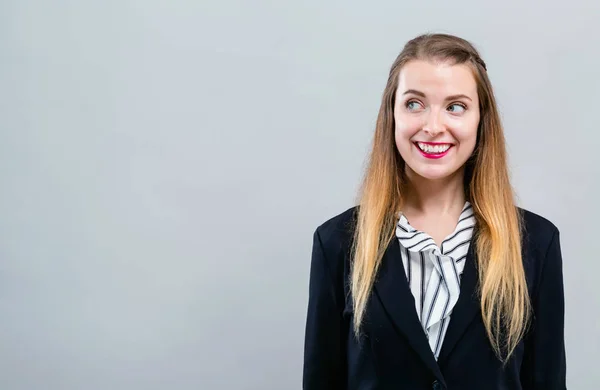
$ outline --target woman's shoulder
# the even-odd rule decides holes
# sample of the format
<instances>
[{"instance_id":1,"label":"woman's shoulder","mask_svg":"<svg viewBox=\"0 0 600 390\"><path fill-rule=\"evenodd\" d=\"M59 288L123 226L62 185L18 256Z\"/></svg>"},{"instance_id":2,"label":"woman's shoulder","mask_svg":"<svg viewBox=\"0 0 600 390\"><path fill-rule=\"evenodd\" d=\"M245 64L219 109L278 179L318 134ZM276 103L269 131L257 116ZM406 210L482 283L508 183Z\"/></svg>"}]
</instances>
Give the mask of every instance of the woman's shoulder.
<instances>
[{"instance_id":1,"label":"woman's shoulder","mask_svg":"<svg viewBox=\"0 0 600 390\"><path fill-rule=\"evenodd\" d=\"M315 233L319 238L321 244L324 249L329 252L334 251L347 250L352 241L357 217L358 206L353 206L333 216L329 217L319 224L316 229Z\"/></svg>"},{"instance_id":2,"label":"woman's shoulder","mask_svg":"<svg viewBox=\"0 0 600 390\"><path fill-rule=\"evenodd\" d=\"M350 208L327 219L323 222L319 224L314 233L312 265L315 269L327 269L334 279L337 286L343 291L344 282L347 278L350 271L350 257L352 240L354 235L354 230L358 207L356 206ZM338 299L344 300L343 296Z\"/></svg>"},{"instance_id":3,"label":"woman's shoulder","mask_svg":"<svg viewBox=\"0 0 600 390\"><path fill-rule=\"evenodd\" d=\"M358 206L353 206L333 216L329 217L319 224L317 230L324 241L327 241L331 239L338 239L353 234L358 210Z\"/></svg>"},{"instance_id":4,"label":"woman's shoulder","mask_svg":"<svg viewBox=\"0 0 600 390\"><path fill-rule=\"evenodd\" d=\"M547 218L530 210L524 208L518 207L518 209L522 217L523 225L523 229L524 243L536 250L543 251L548 248L553 239L559 234L559 230L555 224Z\"/></svg>"}]
</instances>

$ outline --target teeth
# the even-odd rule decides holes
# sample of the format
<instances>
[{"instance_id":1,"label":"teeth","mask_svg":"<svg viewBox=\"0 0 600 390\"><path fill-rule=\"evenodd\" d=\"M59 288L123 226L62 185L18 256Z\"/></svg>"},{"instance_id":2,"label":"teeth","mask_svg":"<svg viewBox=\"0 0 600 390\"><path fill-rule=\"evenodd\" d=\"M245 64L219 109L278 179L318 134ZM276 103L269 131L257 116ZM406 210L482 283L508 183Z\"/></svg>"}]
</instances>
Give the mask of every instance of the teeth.
<instances>
[{"instance_id":1,"label":"teeth","mask_svg":"<svg viewBox=\"0 0 600 390\"><path fill-rule=\"evenodd\" d=\"M425 152L428 153L438 153L436 154L442 153L446 151L450 148L451 145L449 144L432 146L427 144L419 143L417 143L420 149Z\"/></svg>"}]
</instances>

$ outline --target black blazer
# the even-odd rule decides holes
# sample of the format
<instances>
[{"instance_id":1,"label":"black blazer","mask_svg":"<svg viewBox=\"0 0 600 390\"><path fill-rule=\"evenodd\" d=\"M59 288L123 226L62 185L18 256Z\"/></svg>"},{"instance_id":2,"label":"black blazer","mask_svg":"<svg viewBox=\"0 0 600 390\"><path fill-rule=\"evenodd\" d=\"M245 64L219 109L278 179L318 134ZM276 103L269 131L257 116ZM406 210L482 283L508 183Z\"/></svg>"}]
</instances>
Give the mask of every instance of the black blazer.
<instances>
[{"instance_id":1,"label":"black blazer","mask_svg":"<svg viewBox=\"0 0 600 390\"><path fill-rule=\"evenodd\" d=\"M416 313L414 299L408 285L400 255L398 240L393 239L385 253L368 303L361 337L358 341L353 335L353 314L349 286L349 254L357 208L354 207L322 224L314 232L304 353L303 388L307 390L430 389L468 390L519 389L566 389L566 369L564 339L564 301L561 251L558 230L554 224L541 216L520 208L525 220L525 232L522 246L525 271L533 309L533 320L528 332L504 368L493 352L485 331L476 290L478 281L474 245L470 246L461 280L460 297L453 311L438 361L434 358Z\"/></svg>"}]
</instances>

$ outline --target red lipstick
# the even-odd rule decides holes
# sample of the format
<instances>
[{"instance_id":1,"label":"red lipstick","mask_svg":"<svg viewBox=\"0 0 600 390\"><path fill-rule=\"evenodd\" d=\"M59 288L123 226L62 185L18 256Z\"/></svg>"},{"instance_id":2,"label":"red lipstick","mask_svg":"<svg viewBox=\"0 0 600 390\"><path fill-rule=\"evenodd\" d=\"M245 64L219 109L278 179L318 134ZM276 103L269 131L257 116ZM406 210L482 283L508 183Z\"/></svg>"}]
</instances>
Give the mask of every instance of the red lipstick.
<instances>
[{"instance_id":1,"label":"red lipstick","mask_svg":"<svg viewBox=\"0 0 600 390\"><path fill-rule=\"evenodd\" d=\"M413 142L414 145L421 154L425 157L429 159L438 159L443 157L448 154L454 145L450 143L438 142L419 142L421 143L433 146L438 145L450 145L450 147L445 151L441 153L431 153L425 152L418 146L418 142Z\"/></svg>"}]
</instances>

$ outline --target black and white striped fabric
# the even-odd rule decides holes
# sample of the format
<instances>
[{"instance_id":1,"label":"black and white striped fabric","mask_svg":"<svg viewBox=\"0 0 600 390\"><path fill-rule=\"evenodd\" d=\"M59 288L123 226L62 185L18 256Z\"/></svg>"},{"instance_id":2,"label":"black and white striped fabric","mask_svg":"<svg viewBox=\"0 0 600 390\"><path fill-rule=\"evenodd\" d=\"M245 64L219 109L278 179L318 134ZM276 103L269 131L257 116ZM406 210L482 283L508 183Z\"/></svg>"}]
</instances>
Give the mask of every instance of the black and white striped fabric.
<instances>
[{"instance_id":1,"label":"black and white striped fabric","mask_svg":"<svg viewBox=\"0 0 600 390\"><path fill-rule=\"evenodd\" d=\"M414 229L404 215L400 213L396 229L396 235L400 243L401 255L409 285L415 300L416 311L426 334L432 351L437 361L449 322L452 310L458 300L460 289L460 278L462 274L475 223L472 205L467 201L463 208L454 232L444 239L440 248L427 233Z\"/></svg>"}]
</instances>

